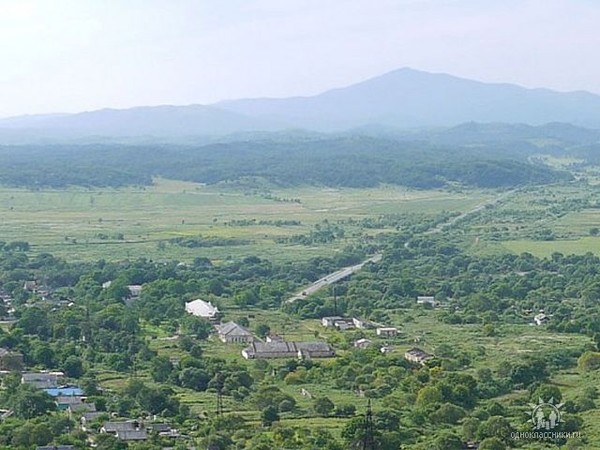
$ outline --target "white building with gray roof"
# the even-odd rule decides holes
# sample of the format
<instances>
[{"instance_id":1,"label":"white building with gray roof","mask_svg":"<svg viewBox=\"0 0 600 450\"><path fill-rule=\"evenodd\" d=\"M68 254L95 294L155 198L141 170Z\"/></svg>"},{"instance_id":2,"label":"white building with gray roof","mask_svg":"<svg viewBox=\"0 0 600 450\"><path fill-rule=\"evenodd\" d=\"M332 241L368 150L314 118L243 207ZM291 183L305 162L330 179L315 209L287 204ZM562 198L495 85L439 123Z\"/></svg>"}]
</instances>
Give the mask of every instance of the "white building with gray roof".
<instances>
[{"instance_id":1,"label":"white building with gray roof","mask_svg":"<svg viewBox=\"0 0 600 450\"><path fill-rule=\"evenodd\" d=\"M210 302L205 301L200 299L197 299L192 301L185 304L185 311L198 317L202 317L211 320L216 320L220 315L219 309Z\"/></svg>"},{"instance_id":2,"label":"white building with gray roof","mask_svg":"<svg viewBox=\"0 0 600 450\"><path fill-rule=\"evenodd\" d=\"M254 337L250 331L234 322L233 321L221 325L217 325L216 327L220 340L225 343L250 343L254 341Z\"/></svg>"}]
</instances>

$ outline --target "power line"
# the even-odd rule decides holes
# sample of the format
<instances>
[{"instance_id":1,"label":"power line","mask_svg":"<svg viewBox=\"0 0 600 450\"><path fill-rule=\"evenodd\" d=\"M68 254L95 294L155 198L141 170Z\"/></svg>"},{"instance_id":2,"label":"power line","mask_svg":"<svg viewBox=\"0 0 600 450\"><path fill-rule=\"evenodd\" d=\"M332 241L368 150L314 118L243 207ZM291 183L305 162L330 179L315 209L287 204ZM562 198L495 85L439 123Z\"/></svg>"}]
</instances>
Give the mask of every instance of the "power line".
<instances>
[{"instance_id":1,"label":"power line","mask_svg":"<svg viewBox=\"0 0 600 450\"><path fill-rule=\"evenodd\" d=\"M366 414L365 413L364 430L362 444L362 450L375 450L374 429L372 413L371 401L369 398L368 402Z\"/></svg>"},{"instance_id":2,"label":"power line","mask_svg":"<svg viewBox=\"0 0 600 450\"><path fill-rule=\"evenodd\" d=\"M338 315L337 314L337 308L338 310L337 301L337 293L336 286L333 286L334 304L334 316Z\"/></svg>"},{"instance_id":3,"label":"power line","mask_svg":"<svg viewBox=\"0 0 600 450\"><path fill-rule=\"evenodd\" d=\"M216 377L216 382L217 404L217 409L216 413L218 417L223 415L223 397L222 393L223 389L224 381L222 373L218 373Z\"/></svg>"}]
</instances>

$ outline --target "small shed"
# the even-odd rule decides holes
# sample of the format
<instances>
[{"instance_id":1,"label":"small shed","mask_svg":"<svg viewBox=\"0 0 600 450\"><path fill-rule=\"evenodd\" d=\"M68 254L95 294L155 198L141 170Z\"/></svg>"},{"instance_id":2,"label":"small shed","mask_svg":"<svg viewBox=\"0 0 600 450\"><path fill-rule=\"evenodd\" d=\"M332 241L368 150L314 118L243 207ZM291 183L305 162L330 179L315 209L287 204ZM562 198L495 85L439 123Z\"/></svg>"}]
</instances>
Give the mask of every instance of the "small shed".
<instances>
[{"instance_id":1,"label":"small shed","mask_svg":"<svg viewBox=\"0 0 600 450\"><path fill-rule=\"evenodd\" d=\"M361 338L354 342L354 347L356 348L365 349L371 346L373 343L372 341L366 338Z\"/></svg>"},{"instance_id":2,"label":"small shed","mask_svg":"<svg viewBox=\"0 0 600 450\"><path fill-rule=\"evenodd\" d=\"M423 365L428 361L434 358L434 356L430 354L419 348L414 347L409 350L405 352L404 358L411 362Z\"/></svg>"}]
</instances>

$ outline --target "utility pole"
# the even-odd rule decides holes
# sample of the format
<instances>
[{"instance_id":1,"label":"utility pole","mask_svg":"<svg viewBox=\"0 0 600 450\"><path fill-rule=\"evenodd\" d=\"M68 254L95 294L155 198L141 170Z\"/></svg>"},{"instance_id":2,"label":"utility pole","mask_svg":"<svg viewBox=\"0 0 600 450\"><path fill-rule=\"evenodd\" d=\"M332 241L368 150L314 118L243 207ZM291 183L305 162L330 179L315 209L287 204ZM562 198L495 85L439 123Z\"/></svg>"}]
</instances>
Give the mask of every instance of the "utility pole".
<instances>
[{"instance_id":1,"label":"utility pole","mask_svg":"<svg viewBox=\"0 0 600 450\"><path fill-rule=\"evenodd\" d=\"M337 292L335 284L333 287L334 303L334 316L337 316Z\"/></svg>"},{"instance_id":2,"label":"utility pole","mask_svg":"<svg viewBox=\"0 0 600 450\"><path fill-rule=\"evenodd\" d=\"M364 433L362 443L362 450L375 450L374 431L373 420L372 415L371 400L369 399L365 416L364 429Z\"/></svg>"},{"instance_id":3,"label":"utility pole","mask_svg":"<svg viewBox=\"0 0 600 450\"><path fill-rule=\"evenodd\" d=\"M218 417L223 415L223 398L222 393L224 382L223 378L222 373L219 372L217 375L216 382L217 404L217 409L216 413Z\"/></svg>"},{"instance_id":4,"label":"utility pole","mask_svg":"<svg viewBox=\"0 0 600 450\"><path fill-rule=\"evenodd\" d=\"M83 339L87 346L93 348L93 340L92 327L89 309L89 302L85 306L85 330L82 331Z\"/></svg>"}]
</instances>

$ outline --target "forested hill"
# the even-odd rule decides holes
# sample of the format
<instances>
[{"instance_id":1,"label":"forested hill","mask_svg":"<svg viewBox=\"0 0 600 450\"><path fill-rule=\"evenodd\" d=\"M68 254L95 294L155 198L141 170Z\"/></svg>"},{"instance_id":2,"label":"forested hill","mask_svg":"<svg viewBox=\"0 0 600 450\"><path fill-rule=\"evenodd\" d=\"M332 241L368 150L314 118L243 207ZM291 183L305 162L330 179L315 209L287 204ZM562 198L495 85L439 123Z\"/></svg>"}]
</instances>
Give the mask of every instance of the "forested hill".
<instances>
[{"instance_id":1,"label":"forested hill","mask_svg":"<svg viewBox=\"0 0 600 450\"><path fill-rule=\"evenodd\" d=\"M459 183L472 186L493 187L511 186L529 183L545 183L568 179L568 174L527 162L526 157L497 157L484 148L455 147L451 149L434 147L422 142L404 142L366 137L350 137L346 136L300 140L290 139L232 142L199 146L181 146L165 145L143 146L102 145L10 146L0 147L0 184L30 187L100 186L149 185L155 176L213 184L250 177L259 177L273 184L288 186L307 184L331 186L367 187L385 183L421 188L441 187L449 183Z\"/></svg>"}]
</instances>

